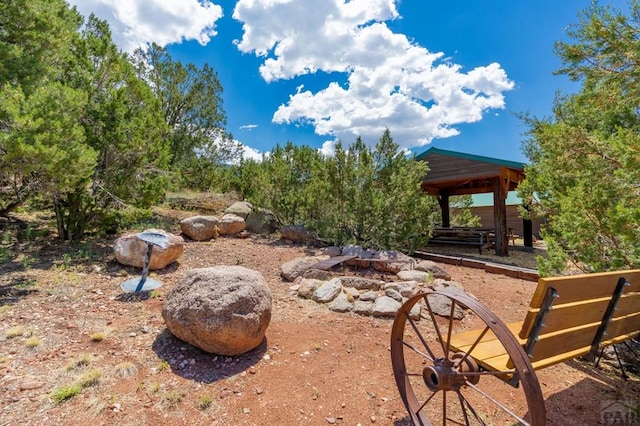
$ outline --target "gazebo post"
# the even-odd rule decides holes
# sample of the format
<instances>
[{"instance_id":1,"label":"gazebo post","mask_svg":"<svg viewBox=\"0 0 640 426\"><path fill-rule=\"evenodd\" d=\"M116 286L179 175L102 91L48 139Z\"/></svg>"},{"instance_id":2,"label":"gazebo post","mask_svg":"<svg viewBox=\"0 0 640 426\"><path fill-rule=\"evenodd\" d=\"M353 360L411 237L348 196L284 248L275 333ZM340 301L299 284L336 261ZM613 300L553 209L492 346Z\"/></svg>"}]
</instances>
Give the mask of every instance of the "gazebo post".
<instances>
[{"instance_id":1,"label":"gazebo post","mask_svg":"<svg viewBox=\"0 0 640 426\"><path fill-rule=\"evenodd\" d=\"M450 212L449 195L447 190L440 190L437 198L441 209L442 225L443 227L448 228L450 227Z\"/></svg>"},{"instance_id":2,"label":"gazebo post","mask_svg":"<svg viewBox=\"0 0 640 426\"><path fill-rule=\"evenodd\" d=\"M495 241L495 253L499 256L508 256L508 240L506 222L506 203L507 191L502 183L503 180L502 177L494 179L494 209Z\"/></svg>"}]
</instances>

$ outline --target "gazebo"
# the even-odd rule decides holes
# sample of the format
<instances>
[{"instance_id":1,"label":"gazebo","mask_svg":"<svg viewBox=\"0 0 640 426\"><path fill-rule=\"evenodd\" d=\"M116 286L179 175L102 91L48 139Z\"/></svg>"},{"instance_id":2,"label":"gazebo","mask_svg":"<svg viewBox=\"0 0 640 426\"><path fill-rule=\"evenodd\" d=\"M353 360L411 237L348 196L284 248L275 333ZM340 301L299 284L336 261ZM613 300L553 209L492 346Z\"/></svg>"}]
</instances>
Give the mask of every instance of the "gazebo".
<instances>
[{"instance_id":1,"label":"gazebo","mask_svg":"<svg viewBox=\"0 0 640 426\"><path fill-rule=\"evenodd\" d=\"M437 197L442 213L442 226L446 228L450 227L450 216L449 197L457 195L488 193L493 193L495 240L495 254L501 256L508 255L508 247L507 218L505 201L509 191L513 191L524 178L524 163L516 162L481 156L445 150L433 147L415 157L419 160L427 162L430 170L422 181L422 188L427 194ZM523 219L524 243L525 247L533 247L532 225L530 220Z\"/></svg>"}]
</instances>

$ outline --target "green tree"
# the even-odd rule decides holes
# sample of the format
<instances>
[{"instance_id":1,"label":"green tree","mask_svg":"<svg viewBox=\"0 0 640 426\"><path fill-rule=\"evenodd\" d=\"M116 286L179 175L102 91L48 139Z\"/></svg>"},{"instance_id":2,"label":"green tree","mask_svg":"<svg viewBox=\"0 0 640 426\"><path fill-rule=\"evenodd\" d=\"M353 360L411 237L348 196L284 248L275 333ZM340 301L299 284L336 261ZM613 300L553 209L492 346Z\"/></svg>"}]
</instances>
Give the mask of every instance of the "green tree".
<instances>
[{"instance_id":1,"label":"green tree","mask_svg":"<svg viewBox=\"0 0 640 426\"><path fill-rule=\"evenodd\" d=\"M481 227L480 217L472 214L471 208L473 207L473 198L469 195L462 195L460 196L452 196L450 200L451 216L450 221L450 225L456 227Z\"/></svg>"},{"instance_id":2,"label":"green tree","mask_svg":"<svg viewBox=\"0 0 640 426\"><path fill-rule=\"evenodd\" d=\"M530 202L535 212L548 218L542 234L548 245L548 258L539 262L543 274L562 273L569 262L585 271L601 271L640 266L640 140L640 122L639 118L640 90L640 11L638 0L630 2L630 16L608 7L601 7L595 2L580 15L580 21L569 32L573 42L558 42L555 49L563 64L559 72L582 84L581 91L572 95L558 95L554 104L553 117L543 119L523 117L529 128L529 137L523 147L531 163L526 169L526 179L519 187L520 195Z\"/></svg>"},{"instance_id":3,"label":"green tree","mask_svg":"<svg viewBox=\"0 0 640 426\"><path fill-rule=\"evenodd\" d=\"M269 208L275 212L283 224L303 224L316 230L320 237L334 244L356 244L375 249L399 249L411 252L425 245L438 210L433 199L423 194L420 185L427 170L426 164L400 154L388 130L381 139L378 149L372 151L359 137L347 150L339 141L335 147L335 156L325 158L316 150L307 146L299 147L289 143L284 147L277 147L260 162L243 162L240 167L239 192L255 205Z\"/></svg>"},{"instance_id":4,"label":"green tree","mask_svg":"<svg viewBox=\"0 0 640 426\"><path fill-rule=\"evenodd\" d=\"M167 182L168 146L163 138L165 125L158 100L153 95L148 85L138 78L126 55L120 52L112 42L108 24L92 15L83 29L80 43L76 47L78 68L68 70L65 80L87 94L87 105L79 122L83 124L87 145L97 152L97 162L92 172L90 184L78 184L73 190L56 190L53 194L59 234L63 239L80 239L88 228L111 226L110 222L116 220L123 208L147 208L164 197L164 188Z\"/></svg>"},{"instance_id":5,"label":"green tree","mask_svg":"<svg viewBox=\"0 0 640 426\"><path fill-rule=\"evenodd\" d=\"M168 131L164 137L170 142L171 166L183 179L183 185L198 189L206 189L218 179L217 168L239 160L242 156L242 146L224 131L226 117L223 107L222 93L223 89L213 69L207 63L200 68L191 63L186 65L172 59L166 49L154 43L146 49L139 49L134 52L133 58L139 77L150 83L155 95L161 102L161 106Z\"/></svg>"},{"instance_id":6,"label":"green tree","mask_svg":"<svg viewBox=\"0 0 640 426\"><path fill-rule=\"evenodd\" d=\"M427 165L410 157L399 151L398 145L394 142L389 129L386 129L378 143L373 153L375 173L374 215L376 222L372 229L374 233L373 239L375 248L396 249L402 249L412 252L426 244L438 210L434 199L425 195L421 188L421 183L428 170Z\"/></svg>"},{"instance_id":7,"label":"green tree","mask_svg":"<svg viewBox=\"0 0 640 426\"><path fill-rule=\"evenodd\" d=\"M68 44L77 39L81 17L61 0L17 0L0 3L0 216L5 216L31 198L49 189L56 183L68 188L75 179L85 181L95 154L82 146L86 137L77 120L87 99L85 95L60 83L61 76L72 57ZM78 167L69 169L69 163Z\"/></svg>"},{"instance_id":8,"label":"green tree","mask_svg":"<svg viewBox=\"0 0 640 426\"><path fill-rule=\"evenodd\" d=\"M0 152L0 212L6 214L22 202L36 196L49 200L56 214L59 236L64 239L80 239L88 228L105 227L106 221L114 219L123 207L144 208L163 197L168 159L168 150L163 138L165 126L159 103L145 82L137 78L135 71L125 55L118 51L112 41L109 26L92 15L84 26L80 15L61 0L17 0L0 5L0 54L4 58L0 67Z\"/></svg>"}]
</instances>

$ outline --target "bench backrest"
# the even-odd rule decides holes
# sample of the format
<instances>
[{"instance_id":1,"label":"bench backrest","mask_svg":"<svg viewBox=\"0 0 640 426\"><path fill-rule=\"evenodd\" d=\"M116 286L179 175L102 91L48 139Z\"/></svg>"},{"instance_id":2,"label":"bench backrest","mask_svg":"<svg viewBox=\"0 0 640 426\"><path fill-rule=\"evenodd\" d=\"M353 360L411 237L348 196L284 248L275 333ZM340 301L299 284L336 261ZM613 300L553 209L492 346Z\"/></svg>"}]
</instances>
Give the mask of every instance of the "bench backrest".
<instances>
[{"instance_id":1,"label":"bench backrest","mask_svg":"<svg viewBox=\"0 0 640 426\"><path fill-rule=\"evenodd\" d=\"M540 278L519 335L523 339L528 339L537 316L541 309L548 288L552 286L557 292L558 296L553 302L551 310L547 312L544 322L532 351L532 363L536 369L584 355L589 353L620 278L625 278L629 285L624 287L611 320L608 324L600 346L605 346L620 342L640 334L640 270L621 271L546 278Z\"/></svg>"}]
</instances>

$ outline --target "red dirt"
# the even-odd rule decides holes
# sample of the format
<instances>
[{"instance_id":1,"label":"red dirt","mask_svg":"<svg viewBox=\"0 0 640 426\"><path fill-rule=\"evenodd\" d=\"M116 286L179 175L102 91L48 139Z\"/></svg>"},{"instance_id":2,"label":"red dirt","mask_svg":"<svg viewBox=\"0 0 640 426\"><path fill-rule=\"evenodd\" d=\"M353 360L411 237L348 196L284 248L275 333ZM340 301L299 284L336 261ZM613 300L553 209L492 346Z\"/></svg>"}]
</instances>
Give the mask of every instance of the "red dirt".
<instances>
[{"instance_id":1,"label":"red dirt","mask_svg":"<svg viewBox=\"0 0 640 426\"><path fill-rule=\"evenodd\" d=\"M61 263L54 246L49 254L51 261L18 268L19 259L1 266L0 287L0 425L31 424L72 425L80 423L131 425L358 425L409 425L410 421L396 389L390 361L389 343L392 320L335 313L313 302L296 298L280 275L281 263L310 253L303 247L286 244L278 240L221 238L210 242L188 242L180 261L155 276L164 283L160 293L166 293L188 268L238 264L262 272L273 293L273 314L264 345L239 357L224 357L205 353L168 334L161 316L162 296L138 300L124 296L119 287L128 274L139 274L139 270L121 267L112 260L109 244L104 247L104 257L88 264ZM623 382L616 371L595 370L590 363L575 360L537 372L544 396L549 425L599 424L602 403L619 400L639 401L640 389L638 376ZM442 265L451 275L506 323L523 319L535 283L456 266ZM59 387L77 382L85 373L98 370L101 374L95 385L84 387L78 395L58 404L51 397ZM11 337L21 326L23 334ZM96 341L102 332L104 340Z\"/></svg>"}]
</instances>

